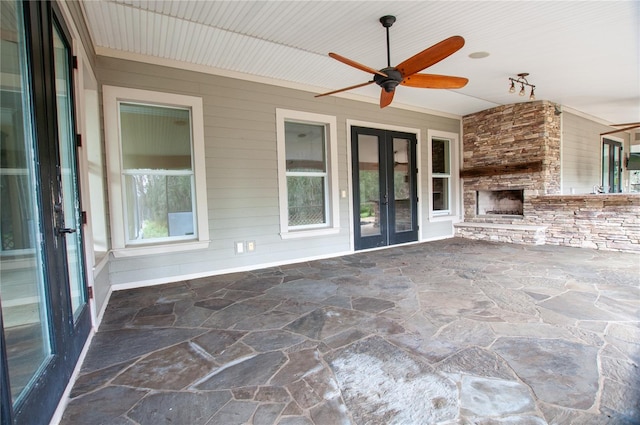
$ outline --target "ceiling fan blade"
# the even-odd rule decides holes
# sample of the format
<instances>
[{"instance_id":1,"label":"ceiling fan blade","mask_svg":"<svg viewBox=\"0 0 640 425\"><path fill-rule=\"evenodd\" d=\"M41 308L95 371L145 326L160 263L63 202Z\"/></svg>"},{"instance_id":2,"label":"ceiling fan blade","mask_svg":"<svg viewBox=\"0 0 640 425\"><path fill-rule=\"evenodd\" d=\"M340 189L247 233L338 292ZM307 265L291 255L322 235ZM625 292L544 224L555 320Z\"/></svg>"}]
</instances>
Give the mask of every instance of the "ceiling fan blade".
<instances>
[{"instance_id":1,"label":"ceiling fan blade","mask_svg":"<svg viewBox=\"0 0 640 425\"><path fill-rule=\"evenodd\" d=\"M406 60L401 63L396 67L403 77L409 76L437 63L449 56L463 47L465 42L463 37L459 36L452 36L428 48Z\"/></svg>"},{"instance_id":2,"label":"ceiling fan blade","mask_svg":"<svg viewBox=\"0 0 640 425\"><path fill-rule=\"evenodd\" d=\"M336 90L329 92L316 95L313 97L320 97L330 95L349 90L365 86L373 83L375 81L370 81L363 83Z\"/></svg>"},{"instance_id":3,"label":"ceiling fan blade","mask_svg":"<svg viewBox=\"0 0 640 425\"><path fill-rule=\"evenodd\" d=\"M387 75L377 70L354 61L342 56L335 53L329 53L329 56L341 62L360 70L374 74L380 75L387 78Z\"/></svg>"},{"instance_id":4,"label":"ceiling fan blade","mask_svg":"<svg viewBox=\"0 0 640 425\"><path fill-rule=\"evenodd\" d=\"M395 90L388 92L383 88L381 91L380 102L380 108L383 108L387 106L392 102L395 92Z\"/></svg>"},{"instance_id":5,"label":"ceiling fan blade","mask_svg":"<svg viewBox=\"0 0 640 425\"><path fill-rule=\"evenodd\" d=\"M400 84L411 87L439 89L455 89L464 87L468 82L467 78L443 75L431 74L413 74L406 77Z\"/></svg>"}]
</instances>

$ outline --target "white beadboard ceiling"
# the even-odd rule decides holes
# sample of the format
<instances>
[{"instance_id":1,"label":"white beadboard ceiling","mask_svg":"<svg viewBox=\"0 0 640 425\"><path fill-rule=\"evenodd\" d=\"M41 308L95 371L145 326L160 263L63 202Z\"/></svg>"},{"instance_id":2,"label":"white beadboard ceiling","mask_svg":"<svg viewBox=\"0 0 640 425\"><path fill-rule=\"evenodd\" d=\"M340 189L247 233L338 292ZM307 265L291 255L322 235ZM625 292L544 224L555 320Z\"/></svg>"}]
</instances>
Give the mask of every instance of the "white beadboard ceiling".
<instances>
[{"instance_id":1,"label":"white beadboard ceiling","mask_svg":"<svg viewBox=\"0 0 640 425\"><path fill-rule=\"evenodd\" d=\"M468 86L457 90L438 90L398 87L392 106L406 106L463 115L500 105L529 100L508 92L508 78L522 72L530 73L528 81L536 86L536 98L549 100L612 124L640 122L640 2L635 1L176 1L93 0L81 2L97 54L143 60L150 58L184 62L231 75L308 89L311 95L365 82L371 79L370 75L329 58L326 53L334 52L376 69L386 67L386 34L378 19L384 15L395 15L398 21L390 28L392 66L451 35L461 35L467 42L462 49L424 72L468 77ZM378 102L379 86L372 85L344 94L370 97L372 102ZM489 56L482 59L471 59L469 53L488 52Z\"/></svg>"}]
</instances>

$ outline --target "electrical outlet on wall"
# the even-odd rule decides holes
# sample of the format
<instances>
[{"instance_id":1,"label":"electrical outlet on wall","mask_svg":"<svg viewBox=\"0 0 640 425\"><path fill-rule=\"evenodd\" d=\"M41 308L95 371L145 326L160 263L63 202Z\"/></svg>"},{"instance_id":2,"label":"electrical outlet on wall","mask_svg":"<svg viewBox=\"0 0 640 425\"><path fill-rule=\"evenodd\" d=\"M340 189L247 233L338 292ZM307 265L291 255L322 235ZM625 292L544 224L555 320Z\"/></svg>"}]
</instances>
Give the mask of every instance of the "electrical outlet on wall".
<instances>
[{"instance_id":1,"label":"electrical outlet on wall","mask_svg":"<svg viewBox=\"0 0 640 425\"><path fill-rule=\"evenodd\" d=\"M241 242L234 242L235 252L237 254L241 254L245 252L244 242L240 241Z\"/></svg>"},{"instance_id":2,"label":"electrical outlet on wall","mask_svg":"<svg viewBox=\"0 0 640 425\"><path fill-rule=\"evenodd\" d=\"M255 241L247 241L247 252L252 252L254 251L256 246Z\"/></svg>"}]
</instances>

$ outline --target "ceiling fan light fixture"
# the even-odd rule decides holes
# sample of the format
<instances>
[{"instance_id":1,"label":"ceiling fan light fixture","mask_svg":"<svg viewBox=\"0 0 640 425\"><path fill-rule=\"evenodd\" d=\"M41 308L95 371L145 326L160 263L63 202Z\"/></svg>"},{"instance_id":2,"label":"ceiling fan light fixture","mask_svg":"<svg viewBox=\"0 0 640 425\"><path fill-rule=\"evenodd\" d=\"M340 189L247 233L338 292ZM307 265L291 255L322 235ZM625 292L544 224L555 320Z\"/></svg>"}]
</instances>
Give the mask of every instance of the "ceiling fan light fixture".
<instances>
[{"instance_id":1,"label":"ceiling fan light fixture","mask_svg":"<svg viewBox=\"0 0 640 425\"><path fill-rule=\"evenodd\" d=\"M474 52L469 54L468 57L472 59L482 59L487 57L491 54L489 52L483 51L477 51L479 52Z\"/></svg>"}]
</instances>

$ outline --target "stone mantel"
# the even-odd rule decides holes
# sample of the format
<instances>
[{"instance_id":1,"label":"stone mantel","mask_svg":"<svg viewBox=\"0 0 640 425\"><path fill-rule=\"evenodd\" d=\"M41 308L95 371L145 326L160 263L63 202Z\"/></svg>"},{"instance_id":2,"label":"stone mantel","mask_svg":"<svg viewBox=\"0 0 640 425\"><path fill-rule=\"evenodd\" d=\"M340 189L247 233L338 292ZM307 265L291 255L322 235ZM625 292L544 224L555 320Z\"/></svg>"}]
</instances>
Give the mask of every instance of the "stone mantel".
<instances>
[{"instance_id":1,"label":"stone mantel","mask_svg":"<svg viewBox=\"0 0 640 425\"><path fill-rule=\"evenodd\" d=\"M573 202L580 199L587 201L592 201L613 202L617 203L622 202L629 203L633 205L640 205L640 193L624 192L626 193L618 193L596 194L591 193L587 194L564 194L542 195L539 198L559 201L560 202L567 200Z\"/></svg>"}]
</instances>

